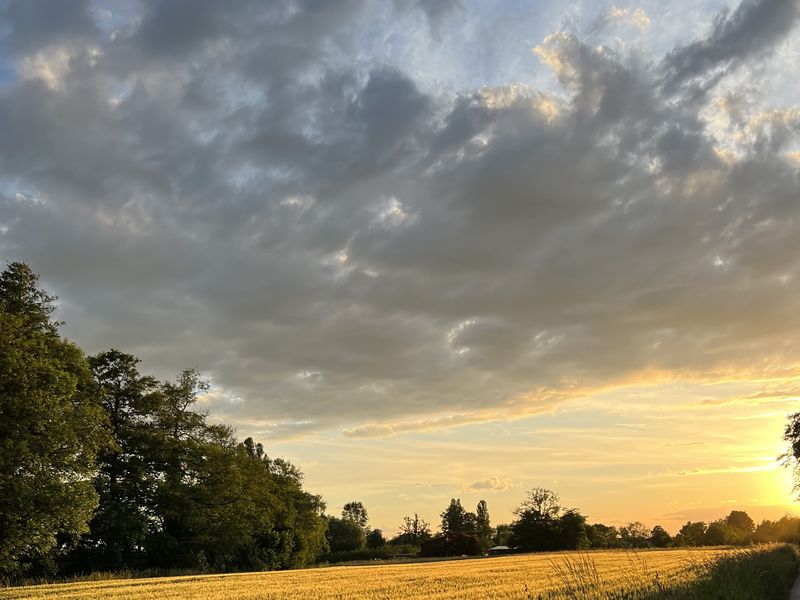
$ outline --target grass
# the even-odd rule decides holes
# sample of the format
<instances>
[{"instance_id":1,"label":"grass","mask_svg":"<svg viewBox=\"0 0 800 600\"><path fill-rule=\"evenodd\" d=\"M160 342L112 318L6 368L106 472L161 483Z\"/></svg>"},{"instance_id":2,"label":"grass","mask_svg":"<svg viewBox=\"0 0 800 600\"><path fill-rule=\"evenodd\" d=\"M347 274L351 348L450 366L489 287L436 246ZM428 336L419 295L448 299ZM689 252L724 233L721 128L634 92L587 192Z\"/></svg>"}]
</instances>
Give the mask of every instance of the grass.
<instances>
[{"instance_id":1,"label":"grass","mask_svg":"<svg viewBox=\"0 0 800 600\"><path fill-rule=\"evenodd\" d=\"M772 545L746 550L719 549L655 550L637 552L617 551L533 554L460 561L368 566L334 567L279 572L94 581L0 589L0 598L82 600L100 598L112 600L134 599L195 599L199 600L317 598L322 600L382 598L389 600L403 598L432 600L486 598L542 600L701 600L784 600L797 571L798 557L794 546Z\"/></svg>"}]
</instances>

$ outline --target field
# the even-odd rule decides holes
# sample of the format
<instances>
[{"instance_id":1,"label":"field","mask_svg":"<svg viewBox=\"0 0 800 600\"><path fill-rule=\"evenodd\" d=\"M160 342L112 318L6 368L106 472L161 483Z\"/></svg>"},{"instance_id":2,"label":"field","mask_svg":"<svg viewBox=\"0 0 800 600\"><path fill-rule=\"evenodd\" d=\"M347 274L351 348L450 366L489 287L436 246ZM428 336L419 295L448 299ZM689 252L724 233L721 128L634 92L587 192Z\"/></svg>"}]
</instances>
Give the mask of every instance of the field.
<instances>
[{"instance_id":1,"label":"field","mask_svg":"<svg viewBox=\"0 0 800 600\"><path fill-rule=\"evenodd\" d=\"M81 600L99 598L112 600L133 599L195 599L199 600L309 598L328 599L406 598L432 600L480 598L525 599L586 599L737 598L784 598L797 569L797 552L790 546L768 546L752 550L706 549L534 554L478 559L406 564L332 567L278 572L139 579L120 579L0 589L0 598Z\"/></svg>"}]
</instances>

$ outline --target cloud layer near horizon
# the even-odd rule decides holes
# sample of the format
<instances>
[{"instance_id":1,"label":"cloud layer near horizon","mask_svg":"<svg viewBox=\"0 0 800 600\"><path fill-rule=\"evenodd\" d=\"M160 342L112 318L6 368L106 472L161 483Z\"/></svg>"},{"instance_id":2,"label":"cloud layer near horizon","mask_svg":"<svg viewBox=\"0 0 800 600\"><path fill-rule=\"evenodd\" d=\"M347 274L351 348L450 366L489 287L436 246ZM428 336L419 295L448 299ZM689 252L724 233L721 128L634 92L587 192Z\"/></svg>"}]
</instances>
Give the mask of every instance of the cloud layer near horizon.
<instances>
[{"instance_id":1,"label":"cloud layer near horizon","mask_svg":"<svg viewBox=\"0 0 800 600\"><path fill-rule=\"evenodd\" d=\"M137 354L160 375L195 365L214 380L209 409L249 431L284 437L337 427L352 437L381 436L547 411L576 396L644 380L794 377L800 360L799 115L795 74L797 3L789 0L748 0L715 18L697 40L674 39L668 51L613 42L610 27L656 28L659 21L635 6L592 16L593 27L574 26L575 14L523 51L554 76L547 84L545 71L484 85L426 70L420 47L447 55L460 35L476 30L468 2L250 2L192 2L0 2L2 47L9 59L0 96L0 253L7 260L27 259L60 296L68 333L93 352L112 345ZM482 41L487 51L499 48L501 37ZM418 27L408 34L394 23Z\"/></svg>"}]
</instances>

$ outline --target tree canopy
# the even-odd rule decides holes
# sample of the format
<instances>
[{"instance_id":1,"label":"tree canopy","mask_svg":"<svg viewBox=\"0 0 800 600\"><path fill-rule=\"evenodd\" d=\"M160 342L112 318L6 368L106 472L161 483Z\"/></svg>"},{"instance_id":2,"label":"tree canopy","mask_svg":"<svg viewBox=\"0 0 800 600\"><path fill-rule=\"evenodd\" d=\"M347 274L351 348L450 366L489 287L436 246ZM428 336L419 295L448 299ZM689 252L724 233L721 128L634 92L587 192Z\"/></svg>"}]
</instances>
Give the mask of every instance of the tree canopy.
<instances>
[{"instance_id":1,"label":"tree canopy","mask_svg":"<svg viewBox=\"0 0 800 600\"><path fill-rule=\"evenodd\" d=\"M81 349L58 335L58 324L51 319L54 298L38 289L38 277L23 263L12 263L0 276L0 574L11 576L22 574L30 564L46 561L59 536L73 540L86 530L99 499L92 483L97 455L108 446L107 418L101 406L90 367Z\"/></svg>"}]
</instances>

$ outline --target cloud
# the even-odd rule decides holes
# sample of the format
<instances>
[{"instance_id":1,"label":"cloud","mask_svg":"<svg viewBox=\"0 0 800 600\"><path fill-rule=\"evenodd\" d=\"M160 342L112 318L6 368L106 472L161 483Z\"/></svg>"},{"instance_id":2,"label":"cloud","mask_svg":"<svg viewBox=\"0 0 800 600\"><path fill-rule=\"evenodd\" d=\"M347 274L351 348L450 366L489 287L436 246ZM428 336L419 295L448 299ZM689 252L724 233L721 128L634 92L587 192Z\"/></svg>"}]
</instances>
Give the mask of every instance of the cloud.
<instances>
[{"instance_id":1,"label":"cloud","mask_svg":"<svg viewBox=\"0 0 800 600\"><path fill-rule=\"evenodd\" d=\"M399 9L407 9L411 8L419 10L425 16L431 36L437 41L441 41L442 30L448 20L465 11L463 0L394 0L395 6Z\"/></svg>"},{"instance_id":2,"label":"cloud","mask_svg":"<svg viewBox=\"0 0 800 600\"><path fill-rule=\"evenodd\" d=\"M484 492L488 491L493 492L500 492L508 490L510 486L510 482L508 480L498 476L494 476L488 477L464 486L464 492Z\"/></svg>"},{"instance_id":3,"label":"cloud","mask_svg":"<svg viewBox=\"0 0 800 600\"><path fill-rule=\"evenodd\" d=\"M470 423L481 422L486 418L463 415L449 415L442 417L413 421L402 422L393 424L379 423L362 425L355 428L344 430L344 435L349 438L373 438L386 437L406 432L420 431L465 425Z\"/></svg>"},{"instance_id":4,"label":"cloud","mask_svg":"<svg viewBox=\"0 0 800 600\"><path fill-rule=\"evenodd\" d=\"M612 20L621 22L640 29L647 29L651 24L651 19L644 10L640 8L622 7L615 6L609 11L608 18Z\"/></svg>"},{"instance_id":5,"label":"cloud","mask_svg":"<svg viewBox=\"0 0 800 600\"><path fill-rule=\"evenodd\" d=\"M797 238L798 165L791 158L796 109L758 100L712 123L721 95L679 104L661 85L665 72L681 83L731 62L755 59L789 30L750 1L719 22L707 38L675 49L661 64L648 48L626 51L588 43L565 30L547 37L519 59L537 71L536 80L453 88L403 63L415 41L388 30L386 9L375 3L242 3L223 11L214 3L195 2L185 21L173 3L144 3L123 13L111 3L101 29L78 5L63 23L31 3L7 5L4 45L15 62L15 76L0 91L0 255L29 261L60 300L66 333L93 353L113 345L142 356L144 367L163 377L191 365L210 375L219 393L207 405L217 417L271 437L295 437L333 428L351 438L386 436L548 412L573 399L657 373L674 380L741 372L757 377L790 372L798 365L800 275L789 249ZM52 61L55 48L66 48L70 59ZM373 59L375 45L392 49ZM789 20L788 7L769 4Z\"/></svg>"},{"instance_id":6,"label":"cloud","mask_svg":"<svg viewBox=\"0 0 800 600\"><path fill-rule=\"evenodd\" d=\"M724 10L718 14L710 35L706 38L675 49L665 59L664 68L667 75L667 83L669 87L674 87L698 77L708 76L715 68L725 69L754 56L762 55L769 51L793 29L800 14L800 8L796 0L743 0L731 14Z\"/></svg>"}]
</instances>

